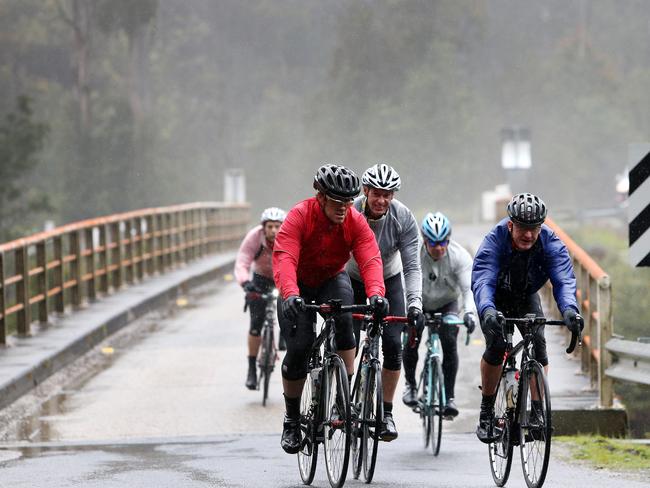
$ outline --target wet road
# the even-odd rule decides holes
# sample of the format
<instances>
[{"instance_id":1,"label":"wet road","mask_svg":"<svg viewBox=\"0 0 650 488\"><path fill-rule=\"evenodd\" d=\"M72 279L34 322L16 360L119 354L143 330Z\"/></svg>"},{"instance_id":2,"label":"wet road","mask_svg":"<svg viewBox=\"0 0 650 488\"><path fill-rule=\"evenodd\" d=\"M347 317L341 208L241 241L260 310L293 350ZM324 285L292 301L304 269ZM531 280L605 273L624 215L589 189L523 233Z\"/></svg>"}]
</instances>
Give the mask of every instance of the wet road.
<instances>
[{"instance_id":1,"label":"wet road","mask_svg":"<svg viewBox=\"0 0 650 488\"><path fill-rule=\"evenodd\" d=\"M122 334L94 353L99 359L82 381L72 382L33 415L22 418L0 446L0 487L127 486L131 487L276 486L300 486L295 456L285 455L278 446L283 406L278 370L273 374L270 401L266 408L261 407L261 393L243 388L246 369L245 346L248 319L242 312L242 292L229 282L193 293L170 318L145 321L136 327L136 332ZM441 455L436 459L420 448L419 419L397 400L395 415L401 436L395 442L381 445L374 486L492 486L486 450L472 435L478 406L478 362L483 346L479 339L466 347L458 345L462 359L456 396L462 413L454 422L446 422ZM612 486L612 475L570 466L554 456L546 486ZM329 486L321 462L314 486ZM515 465L510 487L524 484L519 467ZM650 486L626 479L626 486ZM348 486L359 485L359 481L350 481Z\"/></svg>"}]
</instances>

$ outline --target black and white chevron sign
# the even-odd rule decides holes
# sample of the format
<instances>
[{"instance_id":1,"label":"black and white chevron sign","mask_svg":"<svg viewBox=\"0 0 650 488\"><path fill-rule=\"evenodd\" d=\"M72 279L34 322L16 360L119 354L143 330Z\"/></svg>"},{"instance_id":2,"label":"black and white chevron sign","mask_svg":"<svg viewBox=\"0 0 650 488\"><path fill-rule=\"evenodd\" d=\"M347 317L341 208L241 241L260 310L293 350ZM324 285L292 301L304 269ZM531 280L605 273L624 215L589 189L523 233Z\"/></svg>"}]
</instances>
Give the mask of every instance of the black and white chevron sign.
<instances>
[{"instance_id":1,"label":"black and white chevron sign","mask_svg":"<svg viewBox=\"0 0 650 488\"><path fill-rule=\"evenodd\" d=\"M629 193L628 204L629 226L629 248L630 263L634 266L650 266L650 144L637 144L629 146L629 160L631 169L629 173Z\"/></svg>"}]
</instances>

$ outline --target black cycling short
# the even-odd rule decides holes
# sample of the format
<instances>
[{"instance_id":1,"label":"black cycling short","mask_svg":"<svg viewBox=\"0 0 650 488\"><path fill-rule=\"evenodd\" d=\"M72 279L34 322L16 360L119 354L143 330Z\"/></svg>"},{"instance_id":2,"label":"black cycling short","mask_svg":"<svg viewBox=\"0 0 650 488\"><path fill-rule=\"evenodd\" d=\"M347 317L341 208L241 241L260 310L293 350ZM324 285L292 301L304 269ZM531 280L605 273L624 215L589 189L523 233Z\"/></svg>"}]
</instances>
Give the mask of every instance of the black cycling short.
<instances>
[{"instance_id":1,"label":"black cycling short","mask_svg":"<svg viewBox=\"0 0 650 488\"><path fill-rule=\"evenodd\" d=\"M316 337L313 327L314 322L317 318L316 312L308 311L299 314L296 323L296 329L292 330L293 323L286 319L281 312L278 313L281 331L286 340L287 349L281 369L283 378L289 380L299 380L306 377L311 347ZM343 305L353 305L353 293L349 277L346 272L341 272L318 287L314 288L307 287L299 283L300 295L307 303L323 303L330 299L340 299ZM335 334L337 350L349 350L354 348L356 344L353 332L351 313L343 313L336 319ZM281 310L280 305L277 310Z\"/></svg>"},{"instance_id":2,"label":"black cycling short","mask_svg":"<svg viewBox=\"0 0 650 488\"><path fill-rule=\"evenodd\" d=\"M537 293L518 299L506 296L502 297L497 296L495 300L496 309L506 317L515 318L520 318L529 313L534 313L538 316L543 316L543 312L539 295ZM489 364L496 366L502 364L506 344L500 326L491 328L487 328L481 319L481 326L486 342L486 349L483 355L483 359ZM533 348L535 359L543 366L548 365L548 358L546 348L546 342L544 334L544 326L537 328L537 332L533 340Z\"/></svg>"},{"instance_id":3,"label":"black cycling short","mask_svg":"<svg viewBox=\"0 0 650 488\"><path fill-rule=\"evenodd\" d=\"M265 317L266 307L266 301L259 297L255 298L246 298L250 312L250 323L249 334L253 336L260 336ZM259 274L253 273L253 277L252 282L261 293L269 293L274 287L274 281Z\"/></svg>"},{"instance_id":4,"label":"black cycling short","mask_svg":"<svg viewBox=\"0 0 650 488\"><path fill-rule=\"evenodd\" d=\"M401 333L404 324L390 323L383 330L382 337L383 367L388 370L399 371L401 367L402 359ZM389 304L389 315L406 316L404 293L402 283L402 273L385 280L386 298ZM364 283L351 278L354 295L355 303L366 303L366 296ZM359 345L361 321L354 320L354 330L356 342Z\"/></svg>"}]
</instances>

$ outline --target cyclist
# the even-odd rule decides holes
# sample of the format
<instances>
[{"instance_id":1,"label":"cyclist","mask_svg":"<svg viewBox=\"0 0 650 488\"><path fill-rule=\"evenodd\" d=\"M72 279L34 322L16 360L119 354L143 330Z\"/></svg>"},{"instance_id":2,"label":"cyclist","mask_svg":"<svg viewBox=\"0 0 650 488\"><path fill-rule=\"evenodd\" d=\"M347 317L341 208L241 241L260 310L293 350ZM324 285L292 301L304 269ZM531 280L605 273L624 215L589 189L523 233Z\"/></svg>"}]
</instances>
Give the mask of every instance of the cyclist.
<instances>
[{"instance_id":1,"label":"cyclist","mask_svg":"<svg viewBox=\"0 0 650 488\"><path fill-rule=\"evenodd\" d=\"M236 257L234 273L237 281L247 294L251 292L266 293L272 290L275 286L273 278L272 265L272 252L276 235L286 215L284 211L276 207L269 207L262 212L259 224L248 232L241 244ZM249 389L253 390L257 388L256 359L261 342L261 329L264 323L266 302L262 299L246 297L247 305L250 309L250 325L248 339L248 371L245 385Z\"/></svg>"},{"instance_id":2,"label":"cyclist","mask_svg":"<svg viewBox=\"0 0 650 488\"><path fill-rule=\"evenodd\" d=\"M381 252L386 297L391 305L391 314L401 316L406 315L404 291L402 284L402 269L405 283L409 322L415 325L422 320L422 311L421 293L422 281L418 251L418 227L416 219L408 208L394 197L394 193L400 189L401 181L399 174L391 166L384 164L376 164L365 171L362 176L363 195L355 199L353 207L363 214L375 236ZM400 374L402 358L401 327L391 326L383 328L382 339L383 364L382 369L382 379L384 402L384 427L380 433L381 440L390 441L398 437L392 414L394 394ZM356 304L366 299L366 292L356 260L352 257L346 266L346 270L350 276ZM355 334L358 345L360 333L360 321L355 321Z\"/></svg>"},{"instance_id":3,"label":"cyclist","mask_svg":"<svg viewBox=\"0 0 650 488\"><path fill-rule=\"evenodd\" d=\"M460 310L459 298L462 298L463 321L468 333L472 333L476 326L476 310L471 289L471 281L472 259L468 251L456 241L451 239L451 223L443 213L427 213L422 222L421 229L423 241L420 251L420 257L422 268L422 292L423 308L426 313L458 314ZM443 367L446 402L443 415L453 417L458 416L458 409L455 403L455 382L458 369L458 355L457 346L458 326L449 326L440 328L439 334L443 355ZM415 346L405 348L404 363L406 386L402 401L409 406L415 406L417 402L417 391L415 373L418 357L418 348L423 330L423 325L409 332L417 334L415 340L408 341Z\"/></svg>"},{"instance_id":4,"label":"cyclist","mask_svg":"<svg viewBox=\"0 0 650 488\"><path fill-rule=\"evenodd\" d=\"M481 361L482 398L476 436L484 443L492 442L491 429L493 421L496 391L500 376L505 343L497 316L499 310L506 316L521 317L528 313L543 314L538 291L550 278L556 303L569 330L576 333L581 330L583 325L576 299L576 280L567 248L550 228L543 224L547 214L547 207L539 197L530 193L521 193L512 197L507 207L508 216L499 222L484 239L475 256L472 275L472 287L481 319L481 326L485 337L486 348ZM540 327L533 341L534 357L548 372L548 360L543 327ZM531 406L534 411L540 411L534 400Z\"/></svg>"},{"instance_id":5,"label":"cyclist","mask_svg":"<svg viewBox=\"0 0 650 488\"><path fill-rule=\"evenodd\" d=\"M281 441L282 448L289 453L297 453L301 446L301 436L299 420L300 399L307 372L310 349L315 337L312 325L315 314L304 311L304 299L321 303L332 298L341 299L344 305L353 304L353 293L349 277L344 268L351 252L361 265L361 271L371 305L380 313L388 313L388 302L384 298L384 289L381 256L373 234L364 218L351 206L360 189L359 177L350 170L340 165L325 164L318 169L313 185L317 192L316 196L302 201L291 209L277 236L273 254L274 276L282 299L280 324L287 342L287 350L282 367L283 386L286 410ZM336 323L336 342L339 354L344 361L350 379L354 368L355 343L351 313L341 314Z\"/></svg>"}]
</instances>

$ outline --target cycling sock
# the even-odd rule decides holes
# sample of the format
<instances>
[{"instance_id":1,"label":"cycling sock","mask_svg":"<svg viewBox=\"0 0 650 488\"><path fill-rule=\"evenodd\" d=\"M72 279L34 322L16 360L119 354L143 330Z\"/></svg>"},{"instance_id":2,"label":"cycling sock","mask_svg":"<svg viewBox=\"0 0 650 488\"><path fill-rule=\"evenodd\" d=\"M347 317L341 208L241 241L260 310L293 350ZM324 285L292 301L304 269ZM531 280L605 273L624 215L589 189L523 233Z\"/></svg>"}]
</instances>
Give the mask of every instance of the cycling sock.
<instances>
[{"instance_id":1,"label":"cycling sock","mask_svg":"<svg viewBox=\"0 0 650 488\"><path fill-rule=\"evenodd\" d=\"M384 413L387 414L391 414L392 416L393 403L384 401L383 403Z\"/></svg>"},{"instance_id":2,"label":"cycling sock","mask_svg":"<svg viewBox=\"0 0 650 488\"><path fill-rule=\"evenodd\" d=\"M254 367L255 369L256 357L254 356L248 356L248 360L249 368L253 369Z\"/></svg>"},{"instance_id":3,"label":"cycling sock","mask_svg":"<svg viewBox=\"0 0 650 488\"><path fill-rule=\"evenodd\" d=\"M284 396L286 412L287 417L293 419L298 419L300 416L300 397L294 398L290 398L285 395Z\"/></svg>"},{"instance_id":4,"label":"cycling sock","mask_svg":"<svg viewBox=\"0 0 650 488\"><path fill-rule=\"evenodd\" d=\"M492 395L484 395L482 396L481 405L481 411L491 411L493 410L496 398L496 393Z\"/></svg>"}]
</instances>

